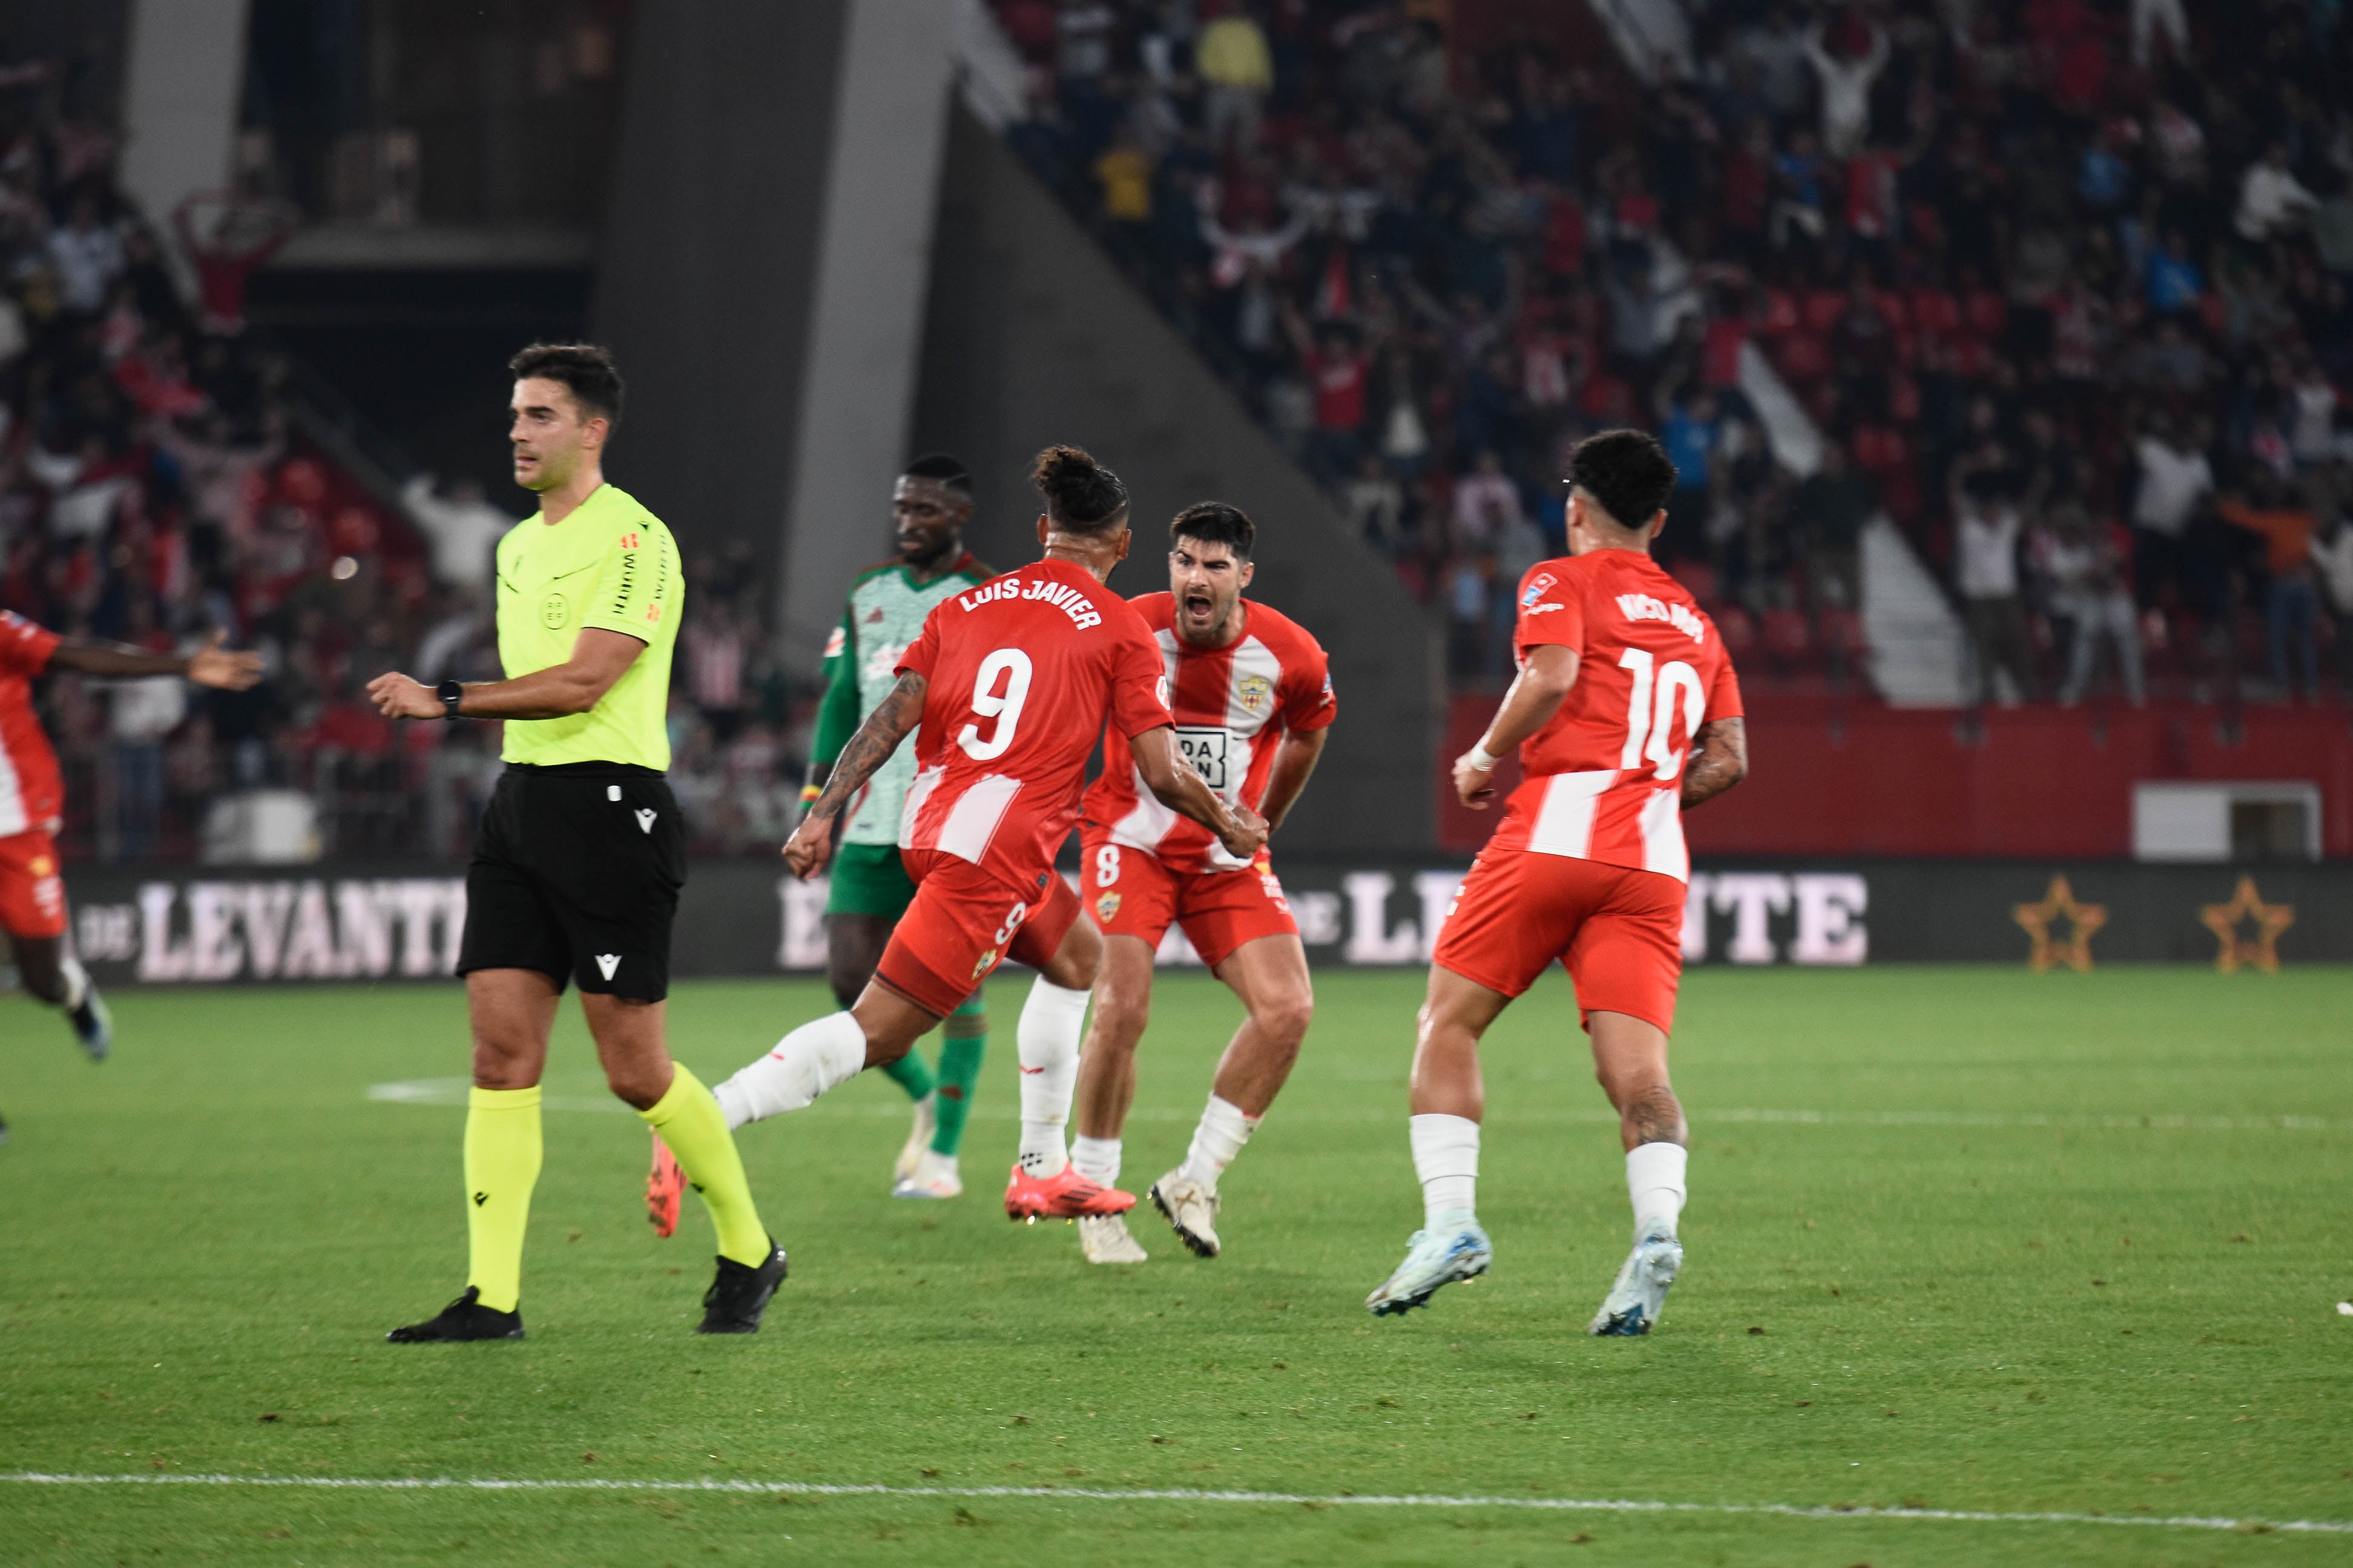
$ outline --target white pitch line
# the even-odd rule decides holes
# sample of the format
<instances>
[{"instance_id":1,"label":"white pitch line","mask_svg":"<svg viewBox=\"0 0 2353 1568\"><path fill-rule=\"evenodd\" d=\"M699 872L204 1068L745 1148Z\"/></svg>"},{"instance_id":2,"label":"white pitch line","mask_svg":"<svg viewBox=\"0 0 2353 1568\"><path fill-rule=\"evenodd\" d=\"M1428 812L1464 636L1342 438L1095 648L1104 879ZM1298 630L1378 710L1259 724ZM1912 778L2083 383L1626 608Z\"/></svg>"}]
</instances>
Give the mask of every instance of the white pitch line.
<instances>
[{"instance_id":1,"label":"white pitch line","mask_svg":"<svg viewBox=\"0 0 2353 1568\"><path fill-rule=\"evenodd\" d=\"M2333 1131L2353 1128L2353 1120L2296 1115L2234 1116L2172 1114L2093 1114L1941 1110L1832 1111L1804 1110L1694 1107L1692 1119L1704 1126L1709 1122L1776 1125L1941 1126L1997 1129L2208 1131ZM372 1101L438 1107L463 1107L468 1101L469 1079L455 1077L377 1083L369 1088L365 1097ZM1616 1123L1620 1117L1604 1106L1532 1112L1502 1110L1490 1119L1500 1121ZM1390 1111L1335 1112L1303 1107L1283 1111L1285 1121L1394 1121L1401 1119ZM543 1110L628 1112L630 1108L610 1097L548 1096L542 1100ZM839 1103L814 1107L798 1113L904 1120L905 1106ZM1198 1114L1190 1109L1140 1107L1130 1112L1130 1120L1191 1122ZM1013 1120L1018 1112L1010 1106L983 1104L968 1113L981 1120Z\"/></svg>"},{"instance_id":2,"label":"white pitch line","mask_svg":"<svg viewBox=\"0 0 2353 1568\"><path fill-rule=\"evenodd\" d=\"M1781 1503L1710 1503L1649 1500L1417 1494L1306 1494L1249 1490L1024 1487L902 1487L879 1484L849 1485L705 1479L681 1480L294 1477L213 1474L89 1474L0 1472L0 1483L50 1486L157 1485L311 1489L332 1490L590 1491L996 1500L1023 1500L1340 1507L1490 1509L1540 1511L1778 1517L1811 1520L1905 1520L1979 1523L2133 1526L2191 1530L2353 1534L2353 1521L2320 1520L2277 1521L2223 1517L2129 1515L2083 1512L1810 1506Z\"/></svg>"}]
</instances>

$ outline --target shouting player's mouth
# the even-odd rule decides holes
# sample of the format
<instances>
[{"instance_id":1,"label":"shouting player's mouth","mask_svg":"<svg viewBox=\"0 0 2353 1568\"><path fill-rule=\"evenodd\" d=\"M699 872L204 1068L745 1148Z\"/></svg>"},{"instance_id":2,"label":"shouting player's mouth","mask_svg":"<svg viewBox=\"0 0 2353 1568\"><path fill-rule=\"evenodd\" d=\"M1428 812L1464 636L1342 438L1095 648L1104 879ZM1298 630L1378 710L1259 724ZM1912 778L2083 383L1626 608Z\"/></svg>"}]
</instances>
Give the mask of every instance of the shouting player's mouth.
<instances>
[{"instance_id":1,"label":"shouting player's mouth","mask_svg":"<svg viewBox=\"0 0 2353 1568\"><path fill-rule=\"evenodd\" d=\"M1187 589L1177 596L1178 606L1188 626L1194 629L1206 630L1212 626L1219 617L1215 596L1205 589Z\"/></svg>"}]
</instances>

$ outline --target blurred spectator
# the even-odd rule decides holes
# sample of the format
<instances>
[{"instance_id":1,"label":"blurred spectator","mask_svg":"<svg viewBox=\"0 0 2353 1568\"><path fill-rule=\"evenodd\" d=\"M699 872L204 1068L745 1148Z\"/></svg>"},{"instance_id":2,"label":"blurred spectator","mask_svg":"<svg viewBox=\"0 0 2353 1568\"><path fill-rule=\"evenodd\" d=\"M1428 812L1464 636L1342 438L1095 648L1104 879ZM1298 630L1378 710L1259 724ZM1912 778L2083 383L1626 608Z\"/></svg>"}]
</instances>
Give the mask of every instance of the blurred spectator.
<instances>
[{"instance_id":1,"label":"blurred spectator","mask_svg":"<svg viewBox=\"0 0 2353 1568\"><path fill-rule=\"evenodd\" d=\"M2186 601L2189 588L2183 578L2186 535L2201 502L2213 488L2213 475L2205 453L2182 442L2175 420L2159 415L2136 445L2137 468L2133 504L2137 598L2144 607L2158 605L2163 588L2171 584Z\"/></svg>"},{"instance_id":2,"label":"blurred spectator","mask_svg":"<svg viewBox=\"0 0 2353 1568\"><path fill-rule=\"evenodd\" d=\"M421 474L411 479L402 489L400 498L405 510L431 544L434 574L440 582L487 595L494 582L496 546L518 521L488 502L478 481L463 476L437 486L433 477Z\"/></svg>"},{"instance_id":3,"label":"blurred spectator","mask_svg":"<svg viewBox=\"0 0 2353 1568\"><path fill-rule=\"evenodd\" d=\"M1981 470L1957 477L1950 499L1956 521L1956 582L1976 658L1972 706L1979 706L1997 694L1997 673L2007 673L2017 695L2031 701L2039 693L2017 567L2022 521L1996 473Z\"/></svg>"},{"instance_id":4,"label":"blurred spectator","mask_svg":"<svg viewBox=\"0 0 2353 1568\"><path fill-rule=\"evenodd\" d=\"M1484 555L1498 548L1508 531L1526 523L1518 487L1503 472L1498 456L1493 449L1479 452L1473 470L1456 479L1453 493L1452 542L1456 548L1468 555Z\"/></svg>"},{"instance_id":5,"label":"blurred spectator","mask_svg":"<svg viewBox=\"0 0 2353 1568\"><path fill-rule=\"evenodd\" d=\"M2073 638L2068 668L2058 700L2066 707L2081 702L2092 685L2103 643L2110 647L2128 701L2137 708L2146 701L2142 650L2137 610L2124 575L2125 552L2109 530L2095 523L2079 502L2068 500L2054 509L2049 527L2037 535L2041 565L2052 582L2054 610L2073 626Z\"/></svg>"},{"instance_id":6,"label":"blurred spectator","mask_svg":"<svg viewBox=\"0 0 2353 1568\"><path fill-rule=\"evenodd\" d=\"M1353 531L1388 555L1395 556L1405 543L1403 522L1404 493L1378 455L1366 454L1360 459L1356 475L1348 483L1344 497Z\"/></svg>"},{"instance_id":7,"label":"blurred spectator","mask_svg":"<svg viewBox=\"0 0 2353 1568\"><path fill-rule=\"evenodd\" d=\"M1258 146L1264 102L1274 83L1272 55L1266 35L1240 0L1208 0L1209 19L1201 28L1195 47L1196 70L1205 84L1204 124L1211 148L1249 153Z\"/></svg>"},{"instance_id":8,"label":"blurred spectator","mask_svg":"<svg viewBox=\"0 0 2353 1568\"><path fill-rule=\"evenodd\" d=\"M2337 663L2340 695L2353 701L2353 514L2343 509L2353 500L2340 491L2338 510L2327 531L2316 534L2311 545L2312 558L2326 591Z\"/></svg>"},{"instance_id":9,"label":"blurred spectator","mask_svg":"<svg viewBox=\"0 0 2353 1568\"><path fill-rule=\"evenodd\" d=\"M2266 147L2262 157L2248 167L2242 178L2233 225L2238 234L2248 241L2261 243L2273 238L2318 205L2318 198L2297 180L2290 169L2287 145L2276 142Z\"/></svg>"},{"instance_id":10,"label":"blurred spectator","mask_svg":"<svg viewBox=\"0 0 2353 1568\"><path fill-rule=\"evenodd\" d=\"M1852 611L1862 608L1860 552L1862 534L1875 507L1869 481L1851 470L1845 447L1836 441L1825 442L1819 468L1798 484L1789 500L1789 528L1805 551L1817 607Z\"/></svg>"},{"instance_id":11,"label":"blurred spectator","mask_svg":"<svg viewBox=\"0 0 2353 1568\"><path fill-rule=\"evenodd\" d=\"M1889 58L1887 35L1874 23L1860 21L1858 13L1848 13L1850 25L1841 33L1862 32L1860 47L1851 37L1841 39L1836 55L1823 46L1823 30L1818 26L1805 36L1805 57L1820 82L1822 148L1832 158L1846 159L1860 152L1869 126L1871 88Z\"/></svg>"},{"instance_id":12,"label":"blurred spectator","mask_svg":"<svg viewBox=\"0 0 2353 1568\"><path fill-rule=\"evenodd\" d=\"M2215 510L2224 521L2262 537L2267 577L2263 599L2267 653L2273 679L2284 698L2296 690L2292 676L2300 674L2303 692L2311 700L2318 700L2317 640L2318 595L2314 551L2316 520L2309 508L2297 503L2276 476L2258 475L2254 506L2233 500L2220 502Z\"/></svg>"}]
</instances>

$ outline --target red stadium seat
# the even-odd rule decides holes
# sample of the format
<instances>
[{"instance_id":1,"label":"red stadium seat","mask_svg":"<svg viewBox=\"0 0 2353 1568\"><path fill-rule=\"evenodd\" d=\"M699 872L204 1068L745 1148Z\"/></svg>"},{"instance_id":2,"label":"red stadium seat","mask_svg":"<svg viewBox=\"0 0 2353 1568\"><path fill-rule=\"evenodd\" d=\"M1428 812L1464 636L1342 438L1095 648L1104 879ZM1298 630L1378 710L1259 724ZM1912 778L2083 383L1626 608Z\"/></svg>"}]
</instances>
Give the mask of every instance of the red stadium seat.
<instances>
[{"instance_id":1,"label":"red stadium seat","mask_svg":"<svg viewBox=\"0 0 2353 1568\"><path fill-rule=\"evenodd\" d=\"M1755 649L1758 638L1755 619L1745 607L1737 604L1726 604L1710 612L1723 638L1725 648L1736 658Z\"/></svg>"},{"instance_id":2,"label":"red stadium seat","mask_svg":"<svg viewBox=\"0 0 2353 1568\"><path fill-rule=\"evenodd\" d=\"M1966 304L1966 321L1969 331L1980 338L1991 338L2000 335L2006 330L2008 320L2008 304L2000 294L1985 289L1970 292Z\"/></svg>"},{"instance_id":3,"label":"red stadium seat","mask_svg":"<svg viewBox=\"0 0 2353 1568\"><path fill-rule=\"evenodd\" d=\"M1670 568L1671 574L1704 608L1711 604L1716 596L1715 574L1712 565L1703 561L1687 560L1677 563Z\"/></svg>"},{"instance_id":4,"label":"red stadium seat","mask_svg":"<svg viewBox=\"0 0 2353 1568\"><path fill-rule=\"evenodd\" d=\"M1900 330L1910 326L1909 311L1904 295L1895 290L1883 289L1875 291L1874 300L1892 325Z\"/></svg>"},{"instance_id":5,"label":"red stadium seat","mask_svg":"<svg viewBox=\"0 0 2353 1568\"><path fill-rule=\"evenodd\" d=\"M1961 320L1959 306L1952 295L1939 290L1919 289L1913 292L1910 308L1912 323L1919 332L1950 338L1958 332Z\"/></svg>"},{"instance_id":6,"label":"red stadium seat","mask_svg":"<svg viewBox=\"0 0 2353 1568\"><path fill-rule=\"evenodd\" d=\"M1778 337L1786 335L1797 330L1799 320L1797 306L1791 295L1785 290L1770 289L1765 295L1763 317L1759 329L1764 335Z\"/></svg>"},{"instance_id":7,"label":"red stadium seat","mask_svg":"<svg viewBox=\"0 0 2353 1568\"><path fill-rule=\"evenodd\" d=\"M1899 374L1891 378L1889 385L1888 416L1901 425L1910 425L1917 422L1921 415L1921 398L1917 382L1910 374Z\"/></svg>"},{"instance_id":8,"label":"red stadium seat","mask_svg":"<svg viewBox=\"0 0 2353 1568\"><path fill-rule=\"evenodd\" d=\"M1846 309L1846 296L1835 290L1821 289L1810 292L1805 298L1802 308L1803 323L1807 331L1819 333L1827 333L1835 326Z\"/></svg>"},{"instance_id":9,"label":"red stadium seat","mask_svg":"<svg viewBox=\"0 0 2353 1568\"><path fill-rule=\"evenodd\" d=\"M1831 373L1831 363L1826 342L1820 336L1808 332L1792 333L1781 341L1777 359L1783 374L1793 381L1809 382L1820 380Z\"/></svg>"}]
</instances>

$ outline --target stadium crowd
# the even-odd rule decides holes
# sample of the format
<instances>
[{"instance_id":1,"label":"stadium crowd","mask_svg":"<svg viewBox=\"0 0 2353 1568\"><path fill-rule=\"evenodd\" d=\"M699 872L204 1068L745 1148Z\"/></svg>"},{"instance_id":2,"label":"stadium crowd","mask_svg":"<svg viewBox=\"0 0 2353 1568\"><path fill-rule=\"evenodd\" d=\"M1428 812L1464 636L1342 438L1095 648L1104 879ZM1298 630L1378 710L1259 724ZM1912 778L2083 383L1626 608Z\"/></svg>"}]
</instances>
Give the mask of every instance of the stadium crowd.
<instances>
[{"instance_id":1,"label":"stadium crowd","mask_svg":"<svg viewBox=\"0 0 2353 1568\"><path fill-rule=\"evenodd\" d=\"M2340 7L2260 0L2198 30L2167 0L1940 0L1936 5L1685 0L1694 58L1640 81L1603 43L1574 55L1510 7L1484 47L1447 35L1447 6L1398 0L993 0L999 24L1031 66L1032 111L1008 133L1450 624L1458 678L1504 672L1511 589L1526 563L1560 547L1559 453L1591 428L1635 421L1661 434L1684 478L1662 548L1760 678L1836 669L1859 643L1860 538L1883 511L1943 574L1975 653L1969 684L1983 697L2082 699L2105 668L2126 697L2318 694L2324 641L2353 684L2353 447L2343 413L2353 374L2353 44ZM1824 437L1820 465L1801 476L1776 459L1744 360L1755 348Z\"/></svg>"},{"instance_id":2,"label":"stadium crowd","mask_svg":"<svg viewBox=\"0 0 2353 1568\"><path fill-rule=\"evenodd\" d=\"M272 790L301 797L295 836L315 835L319 850L353 856L460 856L498 767L495 725L389 725L364 699L364 681L385 669L478 680L500 674L490 609L495 540L512 521L470 481L372 491L301 431L285 357L243 321L242 278L269 244L266 214L196 208L174 216L169 237L123 198L113 180L114 138L87 120L58 113L55 67L33 60L0 68L0 605L58 630L168 650L216 633L265 654L268 679L251 692L201 691L174 678L105 681L63 673L44 682L41 710L68 776L65 851L71 858L233 858L269 852L233 798ZM703 849L724 852L779 841L789 829L811 699L785 679L762 626L754 574L741 561L694 559L672 718L677 789Z\"/></svg>"}]
</instances>

